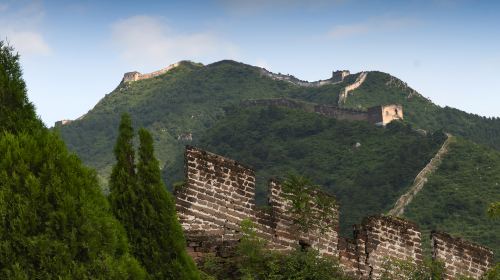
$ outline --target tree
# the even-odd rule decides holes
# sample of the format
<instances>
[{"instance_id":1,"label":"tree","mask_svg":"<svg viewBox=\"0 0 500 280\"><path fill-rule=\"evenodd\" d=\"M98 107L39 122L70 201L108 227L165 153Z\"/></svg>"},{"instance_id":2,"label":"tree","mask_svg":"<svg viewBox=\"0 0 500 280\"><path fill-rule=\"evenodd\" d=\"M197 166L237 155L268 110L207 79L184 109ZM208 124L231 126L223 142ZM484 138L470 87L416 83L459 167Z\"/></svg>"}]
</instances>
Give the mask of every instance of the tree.
<instances>
[{"instance_id":1,"label":"tree","mask_svg":"<svg viewBox=\"0 0 500 280\"><path fill-rule=\"evenodd\" d=\"M36 116L33 104L29 102L25 83L22 77L22 73L19 61L19 55L14 53L13 48L0 41L0 130L5 131L9 131L15 133L21 131L31 131L35 129L43 127L42 123Z\"/></svg>"},{"instance_id":2,"label":"tree","mask_svg":"<svg viewBox=\"0 0 500 280\"><path fill-rule=\"evenodd\" d=\"M124 225L127 231L130 232L130 230L127 226L134 226L135 217L131 206L137 204L136 187L137 181L135 169L135 153L133 145L133 140L134 134L130 116L127 114L123 114L121 120L119 128L119 133L114 150L116 161L116 163L113 167L110 182L110 193L109 198L112 209L115 215Z\"/></svg>"},{"instance_id":3,"label":"tree","mask_svg":"<svg viewBox=\"0 0 500 280\"><path fill-rule=\"evenodd\" d=\"M182 230L177 218L173 199L166 189L162 181L158 162L154 155L153 140L149 132L143 129L139 131L140 144L139 151L139 159L136 170L134 160L133 131L129 115L123 115L119 130L119 134L115 148L115 154L117 162L113 168L110 184L110 198L115 214L125 227L135 255L147 270L151 279L199 279L199 275L193 260L187 255L185 241Z\"/></svg>"},{"instance_id":4,"label":"tree","mask_svg":"<svg viewBox=\"0 0 500 280\"><path fill-rule=\"evenodd\" d=\"M142 246L135 246L136 250L136 254L143 262L145 267L155 279L198 279L199 277L197 269L192 259L187 255L186 248L186 243L183 234L182 228L178 220L176 213L174 200L170 193L167 192L162 180L158 161L154 155L153 140L150 133L144 129L140 129L139 134L140 141L138 171L138 186L141 193L142 203L143 213L146 214L141 221L143 226L141 234Z\"/></svg>"},{"instance_id":5,"label":"tree","mask_svg":"<svg viewBox=\"0 0 500 280\"><path fill-rule=\"evenodd\" d=\"M68 152L65 145L58 136L44 128L36 117L33 106L28 101L18 61L18 56L13 54L12 48L6 47L0 41L0 128L0 242L0 279L144 279L145 273L137 261L128 253L129 247L124 229L113 216L108 204L99 187L95 172L84 167L78 158Z\"/></svg>"}]
</instances>

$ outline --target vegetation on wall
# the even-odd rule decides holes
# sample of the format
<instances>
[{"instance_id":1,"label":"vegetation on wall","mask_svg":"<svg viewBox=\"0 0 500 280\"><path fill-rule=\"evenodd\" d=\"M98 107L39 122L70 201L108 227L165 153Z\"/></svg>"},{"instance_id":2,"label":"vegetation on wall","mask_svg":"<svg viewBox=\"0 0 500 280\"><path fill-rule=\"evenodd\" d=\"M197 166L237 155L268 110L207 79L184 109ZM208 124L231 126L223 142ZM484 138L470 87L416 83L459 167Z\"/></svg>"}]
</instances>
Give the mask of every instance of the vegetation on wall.
<instances>
[{"instance_id":1,"label":"vegetation on wall","mask_svg":"<svg viewBox=\"0 0 500 280\"><path fill-rule=\"evenodd\" d=\"M306 250L302 250L298 248L294 251L287 253L282 253L266 249L266 241L259 238L255 231L253 223L249 220L242 221L242 238L238 245L236 253L232 258L226 259L219 258L212 256L205 259L201 268L207 276L203 277L208 280L214 279L236 279L283 280L345 280L354 279L345 274L340 267L336 259L328 257L320 257L317 251L312 249Z\"/></svg>"},{"instance_id":2,"label":"vegetation on wall","mask_svg":"<svg viewBox=\"0 0 500 280\"><path fill-rule=\"evenodd\" d=\"M285 180L282 185L283 188L284 198L290 202L290 206L288 212L294 220L294 224L298 225L300 229L304 232L314 228L323 232L331 226L331 224L337 221L337 213L333 210L337 208L337 204L334 197L323 192L320 186L314 185L310 179L305 177L294 174L290 174Z\"/></svg>"}]
</instances>

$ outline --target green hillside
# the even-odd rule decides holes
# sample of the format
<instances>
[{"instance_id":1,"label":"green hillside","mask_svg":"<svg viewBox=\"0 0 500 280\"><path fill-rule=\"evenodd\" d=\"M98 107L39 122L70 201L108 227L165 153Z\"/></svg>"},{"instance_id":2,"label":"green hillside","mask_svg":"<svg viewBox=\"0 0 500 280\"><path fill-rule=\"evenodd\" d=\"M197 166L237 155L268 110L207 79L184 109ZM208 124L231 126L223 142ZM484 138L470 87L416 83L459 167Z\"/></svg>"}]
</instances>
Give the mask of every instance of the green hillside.
<instances>
[{"instance_id":1,"label":"green hillside","mask_svg":"<svg viewBox=\"0 0 500 280\"><path fill-rule=\"evenodd\" d=\"M198 145L203 148L240 161L250 165L257 171L257 181L259 194L257 198L263 201L267 190L265 185L267 180L273 177L283 177L291 173L305 175L331 193L335 194L341 206L341 225L344 233L350 233L352 224L359 223L363 217L387 211L411 183L416 175L434 155L443 143L446 136L441 133L424 136L401 123L392 123L385 128L377 127L365 122L355 122L339 121L312 113L306 113L271 106L236 110L230 113L202 136ZM182 171L179 166L173 169L177 178L182 178Z\"/></svg>"},{"instance_id":2,"label":"green hillside","mask_svg":"<svg viewBox=\"0 0 500 280\"><path fill-rule=\"evenodd\" d=\"M360 221L361 216L387 211L443 142L443 131L500 150L500 120L482 117L447 107L439 107L391 75L375 71L369 72L364 83L350 94L343 106L362 110L380 104L399 103L404 106L405 125L393 124L384 129L362 122L342 122L308 113L281 108L245 108L240 105L243 100L284 97L307 102L336 105L340 91L356 80L358 74L350 75L341 83L316 87L302 87L283 81L276 81L262 74L259 68L232 61L221 61L207 66L186 62L158 77L119 85L82 118L58 128L69 148L77 153L87 165L94 167L105 181L109 175L112 162L112 149L121 113L128 112L134 121L134 127L144 127L151 131L155 141L155 149L168 185L182 179L183 153L185 144L196 145L249 164L258 170L260 195L258 199L262 200L265 180L272 176L283 176L290 172L297 172L310 177L336 195L342 206L342 229L345 234L349 225ZM490 241L499 235L492 229L485 228L488 223L475 205L484 205L492 199L491 195L468 196L467 199L476 199L473 206L470 201L462 203L464 219L455 219L455 229L443 219L443 227L453 233L459 233L460 228L477 224L483 233L474 240L490 240L488 244L498 250L499 246ZM429 221L426 230L437 225L441 215L448 212L438 210L429 212L429 207L422 206L417 198L412 204L408 216L418 222ZM454 180L463 179L455 190L458 197L467 194L466 188L475 184L467 184L477 179L466 166L449 171L448 177ZM496 155L495 151L461 140L456 148L459 159L472 146L474 153ZM443 203L453 209L455 196L445 194L455 185L450 183L437 197L442 196ZM489 192L498 192L495 185L481 185ZM416 132L419 128L429 132L426 137ZM437 215L423 218L419 215ZM442 166L448 165L446 157ZM445 219L452 219L452 214Z\"/></svg>"},{"instance_id":3,"label":"green hillside","mask_svg":"<svg viewBox=\"0 0 500 280\"><path fill-rule=\"evenodd\" d=\"M491 149L459 138L453 142L445 159L437 171L431 176L423 189L408 206L405 212L406 217L417 222L426 233L425 237L431 229L439 229L485 245L495 250L495 255L500 257L500 219L495 220L488 217L486 211L490 202L500 201L500 153Z\"/></svg>"},{"instance_id":4,"label":"green hillside","mask_svg":"<svg viewBox=\"0 0 500 280\"><path fill-rule=\"evenodd\" d=\"M178 67L161 76L128 84L120 84L114 91L107 95L90 111L81 119L60 128L60 132L70 149L76 152L86 164L96 168L103 177L109 176L112 159L112 147L117 131L120 113L129 112L136 125L146 127L152 132L155 139L157 155L161 163L171 165L173 158L182 152L184 143L178 140L179 135L191 132L195 141L201 132L210 127L224 114L224 107L233 104L237 104L246 99L285 97L292 95L319 94L337 94L341 87L346 85L349 81L342 84L326 86L314 89L299 87L283 81L275 81L262 75L257 68L232 61L223 61L206 66L185 62Z\"/></svg>"},{"instance_id":5,"label":"green hillside","mask_svg":"<svg viewBox=\"0 0 500 280\"><path fill-rule=\"evenodd\" d=\"M500 150L500 118L489 118L467 113L457 109L448 107L441 108L419 94L400 80L385 73L373 71L369 73L363 85L353 92L347 100L345 107L353 108L364 109L381 104L394 103L402 104L404 109L404 117L406 121L412 124L416 127L430 131L443 130L457 136L462 136L475 142L487 145ZM319 102L321 99L311 99L311 101Z\"/></svg>"}]
</instances>

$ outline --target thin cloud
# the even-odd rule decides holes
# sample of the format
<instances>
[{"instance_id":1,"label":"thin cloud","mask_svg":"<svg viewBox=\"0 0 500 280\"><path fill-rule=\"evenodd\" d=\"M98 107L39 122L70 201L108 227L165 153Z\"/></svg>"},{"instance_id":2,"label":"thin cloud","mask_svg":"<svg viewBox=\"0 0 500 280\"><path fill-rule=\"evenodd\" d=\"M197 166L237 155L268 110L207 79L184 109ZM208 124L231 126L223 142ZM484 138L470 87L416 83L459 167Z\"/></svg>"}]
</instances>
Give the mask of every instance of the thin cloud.
<instances>
[{"instance_id":1,"label":"thin cloud","mask_svg":"<svg viewBox=\"0 0 500 280\"><path fill-rule=\"evenodd\" d=\"M32 1L25 5L21 6L10 6L6 4L0 4L0 33L2 37L1 40L7 40L22 56L39 55L47 55L51 53L51 49L44 36L39 26L41 26L44 18L44 10L42 5L37 1Z\"/></svg>"},{"instance_id":2,"label":"thin cloud","mask_svg":"<svg viewBox=\"0 0 500 280\"><path fill-rule=\"evenodd\" d=\"M328 33L328 37L335 39L342 39L350 37L353 37L370 34L388 32L393 32L408 28L413 27L419 24L419 21L412 19L378 19L376 20L372 20L365 22L341 25L334 26Z\"/></svg>"},{"instance_id":3,"label":"thin cloud","mask_svg":"<svg viewBox=\"0 0 500 280\"><path fill-rule=\"evenodd\" d=\"M135 67L146 67L146 68L163 66L181 60L202 60L208 58L235 58L237 55L237 49L234 45L210 32L192 33L188 34L177 32L164 22L162 18L147 16L135 16L115 22L111 27L111 38L113 45L117 48L122 59Z\"/></svg>"},{"instance_id":4,"label":"thin cloud","mask_svg":"<svg viewBox=\"0 0 500 280\"><path fill-rule=\"evenodd\" d=\"M250 14L258 12L273 10L277 8L281 10L285 9L289 9L304 8L310 10L314 10L326 8L335 5L348 1L346 0L251 0L253 1L245 0L218 0L222 7L231 12L239 14Z\"/></svg>"},{"instance_id":5,"label":"thin cloud","mask_svg":"<svg viewBox=\"0 0 500 280\"><path fill-rule=\"evenodd\" d=\"M0 12L2 12L6 11L9 7L9 5L5 3L0 3Z\"/></svg>"}]
</instances>

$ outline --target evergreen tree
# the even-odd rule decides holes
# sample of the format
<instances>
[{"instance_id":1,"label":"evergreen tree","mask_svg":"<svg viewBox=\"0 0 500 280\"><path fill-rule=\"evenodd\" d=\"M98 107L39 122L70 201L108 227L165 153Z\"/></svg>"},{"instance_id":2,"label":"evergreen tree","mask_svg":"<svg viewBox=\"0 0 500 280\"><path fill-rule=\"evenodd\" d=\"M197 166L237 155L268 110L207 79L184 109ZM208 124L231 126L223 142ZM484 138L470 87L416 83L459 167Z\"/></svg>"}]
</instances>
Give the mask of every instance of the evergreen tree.
<instances>
[{"instance_id":1,"label":"evergreen tree","mask_svg":"<svg viewBox=\"0 0 500 280\"><path fill-rule=\"evenodd\" d=\"M0 131L9 131L15 133L21 131L31 131L43 126L41 122L36 116L34 107L29 101L27 97L27 92L25 83L22 77L22 73L19 61L19 55L14 53L13 48L0 41Z\"/></svg>"},{"instance_id":2,"label":"evergreen tree","mask_svg":"<svg viewBox=\"0 0 500 280\"><path fill-rule=\"evenodd\" d=\"M153 279L198 279L199 275L193 261L187 254L185 241L182 229L176 215L174 199L169 192L167 192L162 180L158 161L154 155L153 140L149 132L142 128L139 132L140 141L138 171L138 187L140 194L140 212L136 215L141 219L135 224L141 226L135 228L137 236L133 240L138 241L134 245L136 257L143 262L144 267L148 270Z\"/></svg>"},{"instance_id":3,"label":"evergreen tree","mask_svg":"<svg viewBox=\"0 0 500 280\"><path fill-rule=\"evenodd\" d=\"M136 186L137 182L135 170L135 153L133 143L134 132L132 126L131 119L128 114L123 114L121 120L119 128L119 133L114 150L116 161L116 163L113 168L110 180L110 193L109 197L114 214L124 225L127 231L130 232L129 226L134 227L134 213L132 213L133 207L131 206L137 204Z\"/></svg>"},{"instance_id":4,"label":"evergreen tree","mask_svg":"<svg viewBox=\"0 0 500 280\"><path fill-rule=\"evenodd\" d=\"M58 136L48 131L36 117L33 107L27 99L25 85L22 79L17 55L13 55L13 49L0 43L0 156L0 217L0 279L144 279L145 273L137 261L128 253L129 247L125 231L111 213L109 206L98 185L95 172L84 167L77 157L68 153L65 145Z\"/></svg>"},{"instance_id":5,"label":"evergreen tree","mask_svg":"<svg viewBox=\"0 0 500 280\"><path fill-rule=\"evenodd\" d=\"M198 273L193 261L186 253L186 246L181 226L177 219L173 198L166 190L161 178L159 163L154 156L153 140L151 136L146 130L142 129L139 132L140 139L139 160L136 174L134 161L133 130L130 117L124 113L121 121L115 151L116 162L112 172L110 184L110 198L114 213L124 226L132 246L134 255L143 265L148 272L150 279L199 279Z\"/></svg>"}]
</instances>

